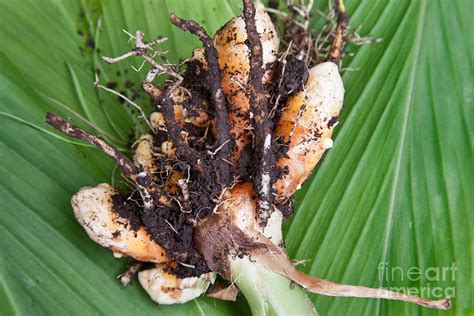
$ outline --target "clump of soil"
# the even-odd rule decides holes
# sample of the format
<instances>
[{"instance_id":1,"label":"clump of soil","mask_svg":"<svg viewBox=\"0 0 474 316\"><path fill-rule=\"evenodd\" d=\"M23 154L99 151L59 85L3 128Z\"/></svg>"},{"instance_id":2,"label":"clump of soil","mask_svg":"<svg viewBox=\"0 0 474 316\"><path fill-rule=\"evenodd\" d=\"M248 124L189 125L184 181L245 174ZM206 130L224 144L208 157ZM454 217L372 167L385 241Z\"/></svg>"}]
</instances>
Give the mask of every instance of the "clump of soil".
<instances>
[{"instance_id":1,"label":"clump of soil","mask_svg":"<svg viewBox=\"0 0 474 316\"><path fill-rule=\"evenodd\" d=\"M196 215L191 213L184 213L172 208L157 204L155 209L144 213L143 206L138 204L141 198L138 192L133 193L121 193L113 196L113 209L121 216L128 219L133 230L137 230L143 226L156 242L166 250L166 255L177 262L177 265L168 267L172 273L182 278L192 276L198 277L202 274L210 271L202 257L195 249L193 241L193 222Z\"/></svg>"}]
</instances>

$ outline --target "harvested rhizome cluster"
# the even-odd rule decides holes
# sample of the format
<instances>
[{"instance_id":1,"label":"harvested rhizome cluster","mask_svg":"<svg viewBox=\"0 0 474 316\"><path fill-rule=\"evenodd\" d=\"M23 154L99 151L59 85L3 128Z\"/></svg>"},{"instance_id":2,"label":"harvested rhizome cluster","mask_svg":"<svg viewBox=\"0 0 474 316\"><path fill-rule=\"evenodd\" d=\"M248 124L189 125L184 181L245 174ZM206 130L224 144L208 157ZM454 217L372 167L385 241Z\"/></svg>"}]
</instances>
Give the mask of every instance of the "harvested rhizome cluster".
<instances>
[{"instance_id":1,"label":"harvested rhizome cluster","mask_svg":"<svg viewBox=\"0 0 474 316\"><path fill-rule=\"evenodd\" d=\"M203 42L203 48L195 49L182 74L179 67L161 64L153 59L154 46L161 41L145 42L143 32L136 32L134 50L116 58L103 57L106 62L115 63L131 56L141 56L152 66L143 83L143 88L151 97L156 108L148 121L151 131L138 140L133 161L101 139L90 134L52 113L47 114L46 121L65 134L91 143L115 160L123 175L134 183L128 192L120 192L107 184L83 188L71 199L76 218L91 238L117 255L133 258L134 262L121 278L122 284L128 284L136 272L140 283L153 300L161 304L183 303L202 295L213 284L207 295L223 299L234 300L239 289L246 296L255 315L270 312L312 314L317 313L302 289L321 294L339 296L374 297L403 300L429 307L447 309L450 303L448 299L434 301L383 290L334 283L304 274L296 270L286 254L281 231L282 220L290 215L293 209L292 196L310 174L326 150L332 146L332 133L342 107L344 90L337 63L341 60L348 33L348 20L341 0L335 4L335 24L323 43L316 41L307 30L309 7L289 7L282 44L275 26L261 3L243 0L243 15L231 19L211 39L202 27L195 22L171 16L172 24L195 35ZM154 84L155 76L166 73L168 79L161 89ZM230 284L215 283L217 273ZM274 8L267 11L278 14L278 10ZM283 287L280 292L271 287Z\"/></svg>"}]
</instances>

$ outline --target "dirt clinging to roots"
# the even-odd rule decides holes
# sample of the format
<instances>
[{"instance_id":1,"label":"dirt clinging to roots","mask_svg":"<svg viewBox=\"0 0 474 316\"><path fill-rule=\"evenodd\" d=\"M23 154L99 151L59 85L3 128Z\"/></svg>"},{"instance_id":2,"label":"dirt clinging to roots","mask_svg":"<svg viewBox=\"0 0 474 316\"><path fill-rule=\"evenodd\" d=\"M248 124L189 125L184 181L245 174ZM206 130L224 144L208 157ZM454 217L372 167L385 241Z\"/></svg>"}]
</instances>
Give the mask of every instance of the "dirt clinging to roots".
<instances>
[{"instance_id":1,"label":"dirt clinging to roots","mask_svg":"<svg viewBox=\"0 0 474 316\"><path fill-rule=\"evenodd\" d=\"M113 197L113 208L121 216L130 220L130 228L137 231L142 225L155 241L166 250L166 255L178 264L167 268L180 277L198 276L210 270L202 256L197 251L193 238L194 226L197 220L207 217L215 208L223 187L223 182L237 181L253 181L258 169L254 144L251 143L244 148L237 163L230 167L232 179L217 179L211 175L215 172L204 173L197 171L187 158L178 151L176 157L165 159L158 157L154 162L158 170L152 175L153 181L159 186L169 202L169 206L155 203L153 210L144 210L141 197L138 191L120 193ZM274 79L267 88L273 98L268 100L270 106L275 108L272 115L272 127L276 123L288 97L301 90L308 77L308 71L304 62L291 58L286 64L276 61L272 67L274 71ZM210 81L214 80L199 62L192 61L187 64L182 85L189 93L189 98L182 104L189 116L197 115L198 110L206 112L213 121L215 110L207 101L212 97ZM179 130L186 132L189 146L198 153L215 150L217 140L211 131L189 124L184 124ZM176 186L170 190L170 185L166 182L172 172L178 172L183 178L187 178L188 189L187 196ZM221 169L225 161L208 159L204 155L198 156L204 169L213 171ZM275 138L272 142L272 153L276 158L285 156L288 145ZM172 140L168 132L159 131L153 134L153 148L159 148L163 142ZM286 218L293 212L292 199L276 205ZM284 174L285 170L275 168L271 173L273 183ZM155 100L154 103L160 107L162 100ZM226 99L225 106L230 113L230 107Z\"/></svg>"}]
</instances>

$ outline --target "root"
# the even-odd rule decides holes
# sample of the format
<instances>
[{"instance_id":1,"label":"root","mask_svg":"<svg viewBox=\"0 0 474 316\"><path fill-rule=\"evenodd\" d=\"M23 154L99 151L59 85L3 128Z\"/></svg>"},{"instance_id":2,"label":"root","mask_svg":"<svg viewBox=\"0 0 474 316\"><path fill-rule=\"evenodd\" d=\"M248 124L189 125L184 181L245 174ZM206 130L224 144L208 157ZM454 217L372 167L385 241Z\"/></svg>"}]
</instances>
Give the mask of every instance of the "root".
<instances>
[{"instance_id":1,"label":"root","mask_svg":"<svg viewBox=\"0 0 474 316\"><path fill-rule=\"evenodd\" d=\"M102 59L106 62L110 64L116 63L124 60L130 57L136 56L140 56L142 57L161 73L167 74L175 78L179 82L183 82L183 77L176 72L173 67L167 66L160 64L153 59L153 57L148 54L148 50L152 50L153 46L161 43L167 40L166 38L162 39L158 39L150 42L145 42L143 39L145 34L141 31L137 31L135 37L135 49L120 56L114 58L103 56L102 55Z\"/></svg>"},{"instance_id":2,"label":"root","mask_svg":"<svg viewBox=\"0 0 474 316\"><path fill-rule=\"evenodd\" d=\"M183 204L184 211L188 212L189 213L192 211L190 210L189 209L189 190L188 185L186 180L182 179L179 179L177 183L181 190L183 198L184 206Z\"/></svg>"},{"instance_id":3,"label":"root","mask_svg":"<svg viewBox=\"0 0 474 316\"><path fill-rule=\"evenodd\" d=\"M134 261L130 266L129 265L126 271L118 277L122 285L125 287L130 284L132 280L138 272L139 272L143 265L143 263L138 261Z\"/></svg>"},{"instance_id":4,"label":"root","mask_svg":"<svg viewBox=\"0 0 474 316\"><path fill-rule=\"evenodd\" d=\"M181 130L175 116L174 109L172 91L168 91L160 96L160 100L161 110L163 114L166 124L169 135L176 149L179 156L184 159L192 166L197 170L204 173L204 166L200 162L200 156L199 152L189 146L189 144L184 141L181 135Z\"/></svg>"},{"instance_id":5,"label":"root","mask_svg":"<svg viewBox=\"0 0 474 316\"><path fill-rule=\"evenodd\" d=\"M172 14L170 18L172 23L181 29L188 31L195 35L200 39L204 46L205 55L208 66L208 75L210 82L212 101L214 105L218 140L218 149L217 158L221 160L228 160L232 151L232 145L228 119L228 113L226 106L225 97L221 85L221 74L218 61L218 54L213 42L202 26L194 21L181 19ZM229 186L232 180L231 177L230 166L224 163L219 169L220 173L219 178L224 186Z\"/></svg>"},{"instance_id":6,"label":"root","mask_svg":"<svg viewBox=\"0 0 474 316\"><path fill-rule=\"evenodd\" d=\"M254 181L259 194L258 209L258 215L261 225L265 226L271 214L272 210L273 197L271 189L271 171L275 164L275 158L272 151L272 145L271 133L273 126L272 121L269 116L268 101L268 96L265 92L266 90L262 82L264 71L263 67L262 44L256 28L255 19L255 7L251 0L244 0L243 16L245 22L248 40L248 45L250 53L250 64L249 81L246 88L250 95L250 104L251 114L255 140L254 143L254 149L259 158L258 171Z\"/></svg>"},{"instance_id":7,"label":"root","mask_svg":"<svg viewBox=\"0 0 474 316\"><path fill-rule=\"evenodd\" d=\"M336 0L335 10L337 18L337 25L334 36L333 41L331 45L329 54L328 59L329 60L336 63L342 59L343 55L344 48L347 42L347 38L348 22L349 20L344 5L343 0Z\"/></svg>"},{"instance_id":8,"label":"root","mask_svg":"<svg viewBox=\"0 0 474 316\"><path fill-rule=\"evenodd\" d=\"M306 64L310 67L326 61L340 62L344 56L344 50L347 43L350 42L356 45L375 43L380 40L367 37L361 38L357 33L357 29L350 29L349 24L349 19L344 5L343 0L335 0L334 9L327 15L321 12L317 11L322 17L326 19L326 24L322 29L317 32L310 28L311 10L314 0L287 3L288 13L281 11L276 7L267 8L267 11L283 21L284 25L283 43L285 43L291 55L300 60L304 60Z\"/></svg>"},{"instance_id":9,"label":"root","mask_svg":"<svg viewBox=\"0 0 474 316\"><path fill-rule=\"evenodd\" d=\"M102 89L115 95L124 100L138 110L140 114L139 118L144 120L150 129L151 131L156 132L153 127L143 110L140 106L124 95L118 92L103 85L99 82L99 76L96 72L95 77L94 86L100 89Z\"/></svg>"},{"instance_id":10,"label":"root","mask_svg":"<svg viewBox=\"0 0 474 316\"><path fill-rule=\"evenodd\" d=\"M142 85L143 90L151 97L155 103L163 91L153 84L153 82L155 78L158 74L159 73L159 69L153 67L148 73Z\"/></svg>"},{"instance_id":11,"label":"root","mask_svg":"<svg viewBox=\"0 0 474 316\"><path fill-rule=\"evenodd\" d=\"M113 159L120 168L124 175L130 178L136 178L140 170L133 164L131 160L106 142L99 138L90 134L76 126L72 124L71 119L65 120L50 112L48 112L46 116L46 122L66 135L78 139L83 140L93 145Z\"/></svg>"},{"instance_id":12,"label":"root","mask_svg":"<svg viewBox=\"0 0 474 316\"><path fill-rule=\"evenodd\" d=\"M135 181L135 183L142 197L144 204L144 210L152 210L154 206L154 199L152 195L159 196L159 190L157 186L151 182L151 178L147 174L139 168L135 166L131 160L112 146L98 137L94 136L72 124L71 119L65 120L49 111L46 116L46 122L66 135L78 139L85 141L96 147L114 160L121 170L123 175Z\"/></svg>"}]
</instances>

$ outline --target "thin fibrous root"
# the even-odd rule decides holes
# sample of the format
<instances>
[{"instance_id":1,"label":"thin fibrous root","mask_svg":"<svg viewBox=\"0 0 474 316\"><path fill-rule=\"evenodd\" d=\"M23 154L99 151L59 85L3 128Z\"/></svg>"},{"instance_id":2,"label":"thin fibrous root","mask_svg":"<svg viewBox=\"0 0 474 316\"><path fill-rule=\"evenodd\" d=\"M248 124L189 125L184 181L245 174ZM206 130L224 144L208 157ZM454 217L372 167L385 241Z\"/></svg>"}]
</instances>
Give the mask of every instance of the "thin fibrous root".
<instances>
[{"instance_id":1,"label":"thin fibrous root","mask_svg":"<svg viewBox=\"0 0 474 316\"><path fill-rule=\"evenodd\" d=\"M121 283L124 287L130 284L135 275L137 274L143 265L143 263L138 261L136 261L131 264L123 274L119 275L119 279Z\"/></svg>"},{"instance_id":2,"label":"thin fibrous root","mask_svg":"<svg viewBox=\"0 0 474 316\"><path fill-rule=\"evenodd\" d=\"M159 73L159 69L152 67L147 74L147 75L142 85L143 90L149 95L153 98L151 99L155 101L158 99L162 92L160 88L153 84L153 82L155 78L158 74Z\"/></svg>"},{"instance_id":3,"label":"thin fibrous root","mask_svg":"<svg viewBox=\"0 0 474 316\"><path fill-rule=\"evenodd\" d=\"M48 112L46 116L46 122L66 135L78 139L83 140L93 145L113 159L120 168L123 175L135 181L137 187L142 197L144 204L144 208L147 210L153 208L153 195L159 195L159 189L151 182L151 178L143 171L139 168L135 166L131 160L111 145L104 141L98 137L94 136L78 127L72 124L70 119L65 120L58 116L50 112Z\"/></svg>"},{"instance_id":4,"label":"thin fibrous root","mask_svg":"<svg viewBox=\"0 0 474 316\"><path fill-rule=\"evenodd\" d=\"M262 44L256 27L255 18L256 11L254 6L252 0L244 0L243 17L245 22L248 40L247 43L250 53L250 67L249 78L247 86L250 96L250 102L251 114L253 114L252 123L255 134L255 143L254 147L260 158L258 165L259 170L255 180L255 187L257 188L259 197L258 208L258 216L261 224L265 226L271 214L271 210L273 198L271 190L271 170L275 163L275 159L272 150L271 141L272 121L269 116L268 104L267 99L266 90L262 82L264 73L263 64L263 55Z\"/></svg>"},{"instance_id":5,"label":"thin fibrous root","mask_svg":"<svg viewBox=\"0 0 474 316\"><path fill-rule=\"evenodd\" d=\"M116 63L126 59L130 57L136 56L140 56L142 57L161 73L165 73L175 78L182 83L183 77L168 67L162 65L157 62L149 55L147 51L155 45L163 42L167 40L166 38L162 39L158 39L147 43L143 39L145 34L141 31L137 31L135 37L135 48L131 51L124 54L120 56L113 58L105 56L102 56L102 59L106 62L110 64Z\"/></svg>"},{"instance_id":6,"label":"thin fibrous root","mask_svg":"<svg viewBox=\"0 0 474 316\"><path fill-rule=\"evenodd\" d=\"M266 9L269 13L270 12L273 10L277 11L278 9L279 4L279 0L269 0ZM273 19L274 19L273 13L272 15L269 16Z\"/></svg>"},{"instance_id":7,"label":"thin fibrous root","mask_svg":"<svg viewBox=\"0 0 474 316\"><path fill-rule=\"evenodd\" d=\"M181 191L183 198L183 204L184 211L189 212L191 212L191 210L189 210L189 190L187 182L185 179L179 179L177 183L181 190Z\"/></svg>"},{"instance_id":8,"label":"thin fibrous root","mask_svg":"<svg viewBox=\"0 0 474 316\"><path fill-rule=\"evenodd\" d=\"M146 123L150 129L151 131L156 132L151 123L147 117L145 113L141 107L130 99L124 95L116 91L101 84L99 80L99 76L96 72L95 77L94 86L100 89L102 89L113 94L117 96L131 105L138 110L140 114L139 118L143 119Z\"/></svg>"},{"instance_id":9,"label":"thin fibrous root","mask_svg":"<svg viewBox=\"0 0 474 316\"><path fill-rule=\"evenodd\" d=\"M219 66L217 50L212 39L206 32L203 27L193 20L183 20L174 15L170 15L170 19L173 24L179 28L190 32L200 39L204 46L205 55L208 66L208 71L211 90L212 100L215 110L216 123L218 138L218 148L220 148L217 154L217 158L221 160L229 159L232 149L231 135L229 130L228 115L225 98L221 84L221 74ZM222 174L218 176L222 183L226 186L230 185L231 179L230 166L227 164L223 164L219 170Z\"/></svg>"},{"instance_id":10,"label":"thin fibrous root","mask_svg":"<svg viewBox=\"0 0 474 316\"><path fill-rule=\"evenodd\" d=\"M336 0L335 10L337 17L337 24L334 37L330 49L328 60L337 63L342 59L344 47L347 41L347 37L348 21L349 21L343 1L344 0Z\"/></svg>"}]
</instances>

